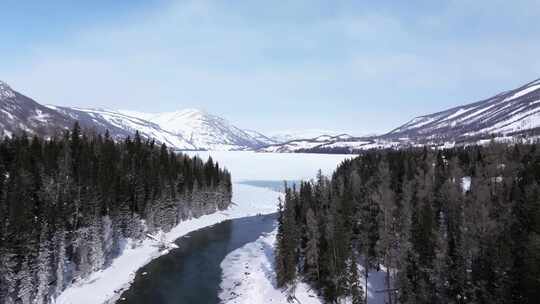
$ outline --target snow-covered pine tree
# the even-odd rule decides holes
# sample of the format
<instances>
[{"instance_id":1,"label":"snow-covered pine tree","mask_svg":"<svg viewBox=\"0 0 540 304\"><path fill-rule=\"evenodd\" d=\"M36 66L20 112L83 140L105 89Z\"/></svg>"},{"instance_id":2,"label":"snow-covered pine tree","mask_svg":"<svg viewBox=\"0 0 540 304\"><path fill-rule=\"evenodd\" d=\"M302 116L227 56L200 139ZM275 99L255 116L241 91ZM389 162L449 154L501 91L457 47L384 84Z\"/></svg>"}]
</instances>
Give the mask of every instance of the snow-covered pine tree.
<instances>
[{"instance_id":1,"label":"snow-covered pine tree","mask_svg":"<svg viewBox=\"0 0 540 304\"><path fill-rule=\"evenodd\" d=\"M30 139L24 134L0 141L0 303L48 303L72 282L108 265L113 258L119 254L128 240L134 240L133 245L144 239L147 231L169 230L181 220L193 215L197 216L227 207L231 202L230 173L221 169L212 161L207 162L169 151L165 146L157 147L150 141L143 142L138 134L132 139L113 141L109 135L86 135L77 124L72 131L66 131L62 135L45 140L35 137ZM182 187L177 187L179 175L183 178ZM216 189L219 182L223 184L219 194ZM198 201L193 204L192 197Z\"/></svg>"}]
</instances>

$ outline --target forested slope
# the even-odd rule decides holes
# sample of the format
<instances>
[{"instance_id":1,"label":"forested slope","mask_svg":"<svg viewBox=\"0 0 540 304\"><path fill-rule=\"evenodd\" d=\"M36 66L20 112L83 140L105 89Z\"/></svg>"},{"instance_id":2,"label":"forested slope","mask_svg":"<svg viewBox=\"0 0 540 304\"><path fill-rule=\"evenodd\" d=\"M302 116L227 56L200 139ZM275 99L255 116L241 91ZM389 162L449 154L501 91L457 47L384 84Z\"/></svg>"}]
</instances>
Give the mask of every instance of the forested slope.
<instances>
[{"instance_id":1,"label":"forested slope","mask_svg":"<svg viewBox=\"0 0 540 304\"><path fill-rule=\"evenodd\" d=\"M108 135L87 137L76 124L74 129L61 137L45 140L23 136L0 141L0 303L47 303L71 283L107 266L128 244L132 245L145 238L145 234L170 229L181 221L227 208L231 201L231 187L230 174L210 159L205 163L199 159L172 153L164 146L156 146L152 141L143 141L138 135L116 144Z\"/></svg>"},{"instance_id":2,"label":"forested slope","mask_svg":"<svg viewBox=\"0 0 540 304\"><path fill-rule=\"evenodd\" d=\"M314 181L302 183L299 189L287 189L283 207L280 211L276 258L277 283L283 287L298 278L306 280L319 290L329 304L346 298L353 303L365 303L366 290L357 263L371 270L386 271L387 288L373 292L383 293L388 303L537 303L540 296L540 145L515 145L509 146L492 144L486 147L477 146L444 150L421 149L374 151L362 153L358 158L340 164L330 180L320 175Z\"/></svg>"}]
</instances>

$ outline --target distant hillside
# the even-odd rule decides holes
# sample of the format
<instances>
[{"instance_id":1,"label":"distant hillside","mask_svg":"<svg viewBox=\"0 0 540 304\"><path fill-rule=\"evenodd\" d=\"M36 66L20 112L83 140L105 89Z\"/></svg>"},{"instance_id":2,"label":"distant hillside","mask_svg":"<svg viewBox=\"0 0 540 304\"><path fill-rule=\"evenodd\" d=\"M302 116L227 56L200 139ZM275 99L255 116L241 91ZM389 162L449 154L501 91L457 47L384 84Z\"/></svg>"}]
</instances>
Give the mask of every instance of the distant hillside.
<instances>
[{"instance_id":1,"label":"distant hillside","mask_svg":"<svg viewBox=\"0 0 540 304\"><path fill-rule=\"evenodd\" d=\"M77 120L84 129L99 133L103 133L108 130L112 138L121 139L129 136L133 137L138 130L142 137L155 140L177 150L254 150L277 142L256 131L242 130L223 118L200 110L190 109L164 113L145 113L130 111L119 111L104 109L90 109L49 105L42 105L37 102L14 90L4 82L0 82L0 135L9 136L25 131L27 134L48 137L59 134L63 131L72 127Z\"/></svg>"},{"instance_id":2,"label":"distant hillside","mask_svg":"<svg viewBox=\"0 0 540 304\"><path fill-rule=\"evenodd\" d=\"M273 145L260 150L267 152L300 152L323 153L350 153L356 151L377 148L398 148L424 145L446 147L465 144L478 143L495 138L499 140L518 140L522 138L533 139L540 135L540 78L518 88L503 92L487 99L432 114L417 117L384 135L352 138L340 138L330 137L326 140L322 141L314 139L306 140L294 140L281 144Z\"/></svg>"}]
</instances>

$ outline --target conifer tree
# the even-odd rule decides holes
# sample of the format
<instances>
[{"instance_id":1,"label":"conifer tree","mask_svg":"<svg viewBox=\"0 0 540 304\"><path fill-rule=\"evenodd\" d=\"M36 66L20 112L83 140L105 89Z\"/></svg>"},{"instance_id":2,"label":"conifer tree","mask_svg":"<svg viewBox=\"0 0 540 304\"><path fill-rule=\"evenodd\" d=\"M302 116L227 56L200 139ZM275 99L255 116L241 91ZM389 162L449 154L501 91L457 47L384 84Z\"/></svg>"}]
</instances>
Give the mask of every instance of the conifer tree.
<instances>
[{"instance_id":1,"label":"conifer tree","mask_svg":"<svg viewBox=\"0 0 540 304\"><path fill-rule=\"evenodd\" d=\"M349 284L350 291L349 292L351 299L351 304L363 304L365 299L364 298L364 291L362 285L360 281L360 277L356 260L357 260L357 255L353 253L351 256L351 260L349 264L348 272Z\"/></svg>"},{"instance_id":2,"label":"conifer tree","mask_svg":"<svg viewBox=\"0 0 540 304\"><path fill-rule=\"evenodd\" d=\"M351 281L355 276L351 268L355 251L351 253L350 246L356 246L360 258L365 264L366 271L378 271L380 265L396 273L387 272L386 301L392 303L534 303L538 297L540 265L538 257L540 216L540 150L538 144L509 146L493 144L489 146L473 146L439 150L422 149L362 151L356 159L343 161L328 181L319 173L312 183L304 183L298 192L287 193L287 202L293 202L295 224L302 237L296 239L296 264L284 266L294 269L320 291L327 303L335 303L352 296ZM313 275L313 263L318 253L319 276ZM315 236L314 222L319 225L319 242Z\"/></svg>"},{"instance_id":3,"label":"conifer tree","mask_svg":"<svg viewBox=\"0 0 540 304\"><path fill-rule=\"evenodd\" d=\"M44 139L35 136L31 138L24 134L0 141L0 303L48 303L71 283L105 267L120 253L126 238L142 241L146 233L157 230L169 230L181 219L202 215L229 206L231 198L230 172L221 169L212 161L208 161L203 168L201 160L175 154L165 146L156 147L152 141L143 141L137 132L133 140L114 141L107 132L104 136L88 134L76 123L71 131L66 131L63 136ZM185 184L197 183L197 190L177 187L179 175ZM218 188L216 180L225 185Z\"/></svg>"}]
</instances>

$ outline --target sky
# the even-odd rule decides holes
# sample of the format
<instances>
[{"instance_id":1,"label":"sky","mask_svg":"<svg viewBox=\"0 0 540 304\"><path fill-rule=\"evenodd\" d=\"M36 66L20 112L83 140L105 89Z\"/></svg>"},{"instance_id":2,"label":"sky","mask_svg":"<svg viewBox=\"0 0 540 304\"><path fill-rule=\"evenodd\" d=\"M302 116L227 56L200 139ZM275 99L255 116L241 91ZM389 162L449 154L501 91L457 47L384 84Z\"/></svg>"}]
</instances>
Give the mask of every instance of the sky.
<instances>
[{"instance_id":1,"label":"sky","mask_svg":"<svg viewBox=\"0 0 540 304\"><path fill-rule=\"evenodd\" d=\"M170 0L104 0L80 1L2 0L0 24L0 78L18 91L44 104L131 110L149 112L163 112L189 108L201 109L226 118L239 127L270 133L282 130L316 129L341 131L356 135L386 132L417 116L476 101L519 86L540 77L540 0L361 1L321 0L264 1Z\"/></svg>"}]
</instances>

